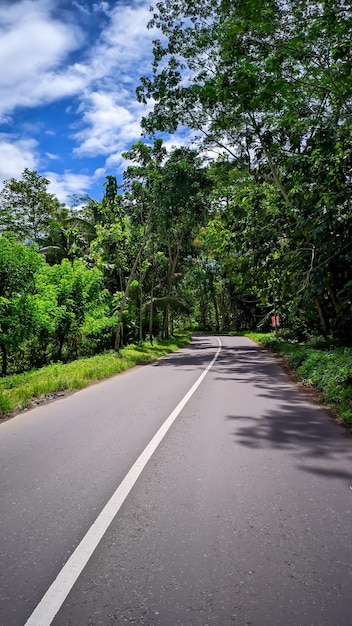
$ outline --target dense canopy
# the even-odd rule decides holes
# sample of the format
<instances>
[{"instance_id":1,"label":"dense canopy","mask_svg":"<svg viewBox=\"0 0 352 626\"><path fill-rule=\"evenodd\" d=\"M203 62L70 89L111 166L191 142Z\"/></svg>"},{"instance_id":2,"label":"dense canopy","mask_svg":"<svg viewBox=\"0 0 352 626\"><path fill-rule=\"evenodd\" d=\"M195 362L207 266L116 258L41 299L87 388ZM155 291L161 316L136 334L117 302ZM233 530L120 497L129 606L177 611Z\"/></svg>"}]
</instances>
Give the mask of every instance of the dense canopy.
<instances>
[{"instance_id":1,"label":"dense canopy","mask_svg":"<svg viewBox=\"0 0 352 626\"><path fill-rule=\"evenodd\" d=\"M35 172L24 170L21 180L6 180L0 196L0 343L3 373L102 350L161 333L166 338L177 323L214 331L233 331L248 328L269 329L272 315L280 315L283 327L297 338L323 333L350 344L352 337L352 295L351 126L352 48L351 44L352 10L348 1L254 0L162 0L152 9L150 25L159 29L160 38L154 42L154 62L149 75L142 77L136 97L150 106L143 123L146 139L135 144L124 155L127 162L121 187L113 172L108 176L101 201L83 198L73 207L64 206L49 192L49 181ZM194 133L194 144L169 150L155 133L172 132L187 127Z\"/></svg>"}]
</instances>

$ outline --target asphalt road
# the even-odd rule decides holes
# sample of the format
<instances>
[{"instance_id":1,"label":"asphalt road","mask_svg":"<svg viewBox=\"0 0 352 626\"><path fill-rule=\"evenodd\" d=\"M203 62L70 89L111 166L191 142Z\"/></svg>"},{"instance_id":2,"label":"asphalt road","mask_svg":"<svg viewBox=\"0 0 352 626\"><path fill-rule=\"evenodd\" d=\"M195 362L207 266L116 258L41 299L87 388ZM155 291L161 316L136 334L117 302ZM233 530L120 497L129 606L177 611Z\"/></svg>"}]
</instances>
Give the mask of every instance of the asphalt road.
<instances>
[{"instance_id":1,"label":"asphalt road","mask_svg":"<svg viewBox=\"0 0 352 626\"><path fill-rule=\"evenodd\" d=\"M53 620L54 626L107 626L129 624L158 625L348 626L352 626L352 439L291 383L270 355L246 338L221 337L222 350L202 382L182 409L144 469ZM0 625L6 626L49 626L33 613L50 586L143 450L214 358L219 343L216 337L196 337L191 346L150 366L138 368L21 415L0 426L1 525L0 540Z\"/></svg>"}]
</instances>

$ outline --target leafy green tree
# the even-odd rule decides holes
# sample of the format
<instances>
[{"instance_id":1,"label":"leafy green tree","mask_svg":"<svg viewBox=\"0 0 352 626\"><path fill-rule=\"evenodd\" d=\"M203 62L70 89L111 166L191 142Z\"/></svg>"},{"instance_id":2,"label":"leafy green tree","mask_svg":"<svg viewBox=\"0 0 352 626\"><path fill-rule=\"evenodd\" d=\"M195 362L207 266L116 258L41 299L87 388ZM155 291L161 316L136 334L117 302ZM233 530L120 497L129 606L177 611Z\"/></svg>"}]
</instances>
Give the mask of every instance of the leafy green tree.
<instances>
[{"instance_id":1,"label":"leafy green tree","mask_svg":"<svg viewBox=\"0 0 352 626\"><path fill-rule=\"evenodd\" d=\"M144 121L146 131L163 130L174 131L178 125L185 125L203 133L206 142L216 145L229 154L234 167L248 173L257 181L274 185L282 199L276 203L285 212L287 225L281 236L290 238L289 255L301 255L301 263L296 263L296 281L305 284L301 302L314 301L324 331L329 332L331 326L347 333L350 326L351 242L350 193L351 144L351 49L349 42L351 10L343 0L309 2L300 0L265 0L259 3L253 0L203 0L195 6L190 0L163 0L154 9L151 24L161 30L163 38L155 42L153 76L143 78L137 95L142 102L154 98L154 109Z\"/></svg>"},{"instance_id":2,"label":"leafy green tree","mask_svg":"<svg viewBox=\"0 0 352 626\"><path fill-rule=\"evenodd\" d=\"M200 227L206 223L209 203L207 195L210 184L206 170L196 152L187 148L179 148L173 150L163 168L159 200L157 207L158 221L158 229L161 234L166 245L166 250L165 254L169 261L166 282L166 291L165 295L167 299L176 294L172 293L177 270L180 260L190 257L194 252L193 242L196 234ZM166 304L164 313L163 330L163 336L167 339L169 332L169 305Z\"/></svg>"},{"instance_id":3,"label":"leafy green tree","mask_svg":"<svg viewBox=\"0 0 352 626\"><path fill-rule=\"evenodd\" d=\"M60 263L63 258L67 258L71 260L78 258L84 258L88 255L90 242L95 238L95 225L75 212L65 207L61 207L59 211L52 217L48 221L47 231L41 242L39 252L45 256L47 263L52 264Z\"/></svg>"},{"instance_id":4,"label":"leafy green tree","mask_svg":"<svg viewBox=\"0 0 352 626\"><path fill-rule=\"evenodd\" d=\"M34 242L40 244L48 233L50 221L60 213L62 206L54 195L47 192L50 181L36 172L26 168L23 172L21 181L12 178L4 182L4 186L0 194L0 232L13 232L21 242Z\"/></svg>"},{"instance_id":5,"label":"leafy green tree","mask_svg":"<svg viewBox=\"0 0 352 626\"><path fill-rule=\"evenodd\" d=\"M18 350L22 342L30 336L35 326L35 309L33 297L36 290L35 281L35 275L43 263L43 259L31 248L17 242L13 237L1 236L0 241L0 347L2 359L2 374L6 376L8 365L8 355Z\"/></svg>"},{"instance_id":6,"label":"leafy green tree","mask_svg":"<svg viewBox=\"0 0 352 626\"><path fill-rule=\"evenodd\" d=\"M77 259L71 264L68 259L63 259L61 263L53 266L44 265L36 277L38 296L38 304L43 307L50 319L50 324L52 329L53 355L56 360L71 359L78 356L82 337L82 327L86 320L86 315L88 311L91 317L94 307L102 305L107 293L102 290L102 273L96 268L88 269L82 260Z\"/></svg>"},{"instance_id":7,"label":"leafy green tree","mask_svg":"<svg viewBox=\"0 0 352 626\"><path fill-rule=\"evenodd\" d=\"M193 234L205 220L207 206L206 195L209 184L207 173L195 151L185 148L173 149L168 155L161 139L156 139L151 147L138 141L124 156L130 160L124 176L125 186L128 191L127 197L131 207L131 218L147 225L151 256L151 272L154 271L155 252L163 252L167 262L164 293L159 294L158 303L160 308L162 301L164 309L163 336L169 337L169 309L176 296L172 292L180 259L191 254ZM152 278L151 285L152 294L150 309L150 321L153 317L154 283Z\"/></svg>"}]
</instances>

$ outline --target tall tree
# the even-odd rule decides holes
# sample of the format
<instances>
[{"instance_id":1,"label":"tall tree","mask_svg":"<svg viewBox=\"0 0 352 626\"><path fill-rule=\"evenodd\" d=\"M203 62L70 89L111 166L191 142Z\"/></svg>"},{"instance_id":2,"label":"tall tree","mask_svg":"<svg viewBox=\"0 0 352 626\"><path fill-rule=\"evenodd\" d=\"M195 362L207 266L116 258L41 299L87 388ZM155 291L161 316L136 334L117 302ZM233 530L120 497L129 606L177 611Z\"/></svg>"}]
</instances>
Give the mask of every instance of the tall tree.
<instances>
[{"instance_id":1,"label":"tall tree","mask_svg":"<svg viewBox=\"0 0 352 626\"><path fill-rule=\"evenodd\" d=\"M57 198L48 192L48 188L50 181L36 172L26 168L23 172L21 181L12 178L4 182L4 186L0 194L0 232L13 232L19 240L30 242L41 243L45 238L49 229L50 220L57 217L62 208Z\"/></svg>"},{"instance_id":2,"label":"tall tree","mask_svg":"<svg viewBox=\"0 0 352 626\"><path fill-rule=\"evenodd\" d=\"M124 172L124 183L125 195L123 205L126 211L126 218L125 225L130 233L134 233L130 240L133 241L134 258L119 304L118 319L115 343L115 350L120 350L123 315L131 286L135 278L138 269L142 263L142 257L148 243L152 239L155 222L154 215L155 187L155 179L166 153L162 140L156 139L151 147L140 141L133 145L130 151L123 153L123 156L131 162ZM142 283L139 287L142 293ZM140 271L140 279L142 274Z\"/></svg>"},{"instance_id":3,"label":"tall tree","mask_svg":"<svg viewBox=\"0 0 352 626\"><path fill-rule=\"evenodd\" d=\"M192 255L194 250L193 241L200 227L205 224L208 216L209 201L207 194L210 184L206 169L195 151L188 148L177 148L172 150L162 170L155 211L158 222L158 229L166 248L165 254L169 261L166 282L166 296L163 325L163 335L166 339L169 334L169 303L172 293L177 270L180 260Z\"/></svg>"},{"instance_id":4,"label":"tall tree","mask_svg":"<svg viewBox=\"0 0 352 626\"><path fill-rule=\"evenodd\" d=\"M290 229L281 235L291 237L291 245L302 258L300 281L309 275L304 296L314 300L324 331L329 332L329 319L336 326L341 316L348 320L345 330L350 324L351 271L352 235L350 179L352 146L351 139L351 72L352 52L349 43L352 9L344 0L309 1L303 0L201 0L196 6L189 0L163 0L154 9L151 24L162 30L163 38L155 42L152 78L144 77L137 94L142 102L154 98L155 106L143 123L147 131L162 130L174 131L178 125L186 125L202 132L206 140L228 152L235 167L250 173L254 179L275 185L282 199L282 210L286 213ZM335 247L330 246L334 237Z\"/></svg>"}]
</instances>

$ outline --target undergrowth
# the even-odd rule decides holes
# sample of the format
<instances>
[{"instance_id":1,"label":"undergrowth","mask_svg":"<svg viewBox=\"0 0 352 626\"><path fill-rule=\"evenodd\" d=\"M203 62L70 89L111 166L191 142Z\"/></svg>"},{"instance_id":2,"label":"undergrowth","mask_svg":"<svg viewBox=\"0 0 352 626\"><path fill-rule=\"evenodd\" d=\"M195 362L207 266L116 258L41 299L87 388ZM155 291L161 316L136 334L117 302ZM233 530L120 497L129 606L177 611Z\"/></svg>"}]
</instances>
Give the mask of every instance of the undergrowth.
<instances>
[{"instance_id":1,"label":"undergrowth","mask_svg":"<svg viewBox=\"0 0 352 626\"><path fill-rule=\"evenodd\" d=\"M84 387L93 382L106 378L135 366L151 362L188 344L191 338L186 335L181 335L168 340L157 340L152 347L148 342L140 346L132 344L122 349L119 355L111 351L89 358L83 358L66 364L58 363L47 366L40 369L0 378L0 417L4 418L10 412L22 410L30 407L37 398L44 400L59 391L73 391Z\"/></svg>"}]
</instances>

